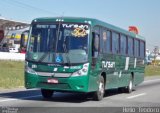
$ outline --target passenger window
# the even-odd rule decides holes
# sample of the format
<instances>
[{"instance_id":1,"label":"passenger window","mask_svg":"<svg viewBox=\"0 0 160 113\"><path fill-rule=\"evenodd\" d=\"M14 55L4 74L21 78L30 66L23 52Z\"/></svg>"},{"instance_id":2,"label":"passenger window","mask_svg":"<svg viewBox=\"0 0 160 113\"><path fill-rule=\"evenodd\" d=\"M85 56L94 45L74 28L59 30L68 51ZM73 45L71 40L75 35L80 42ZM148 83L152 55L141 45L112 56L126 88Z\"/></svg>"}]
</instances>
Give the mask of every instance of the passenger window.
<instances>
[{"instance_id":1,"label":"passenger window","mask_svg":"<svg viewBox=\"0 0 160 113\"><path fill-rule=\"evenodd\" d=\"M127 42L127 37L125 35L121 35L121 47L120 51L121 49L121 54L123 55L127 55L126 54L127 47L126 49Z\"/></svg>"},{"instance_id":2,"label":"passenger window","mask_svg":"<svg viewBox=\"0 0 160 113\"><path fill-rule=\"evenodd\" d=\"M102 43L102 48L104 53L108 52L107 51L107 34L106 30L103 30L102 35L103 40Z\"/></svg>"},{"instance_id":3,"label":"passenger window","mask_svg":"<svg viewBox=\"0 0 160 113\"><path fill-rule=\"evenodd\" d=\"M128 41L128 54L129 56L133 56L133 38L130 38L129 36Z\"/></svg>"},{"instance_id":4,"label":"passenger window","mask_svg":"<svg viewBox=\"0 0 160 113\"><path fill-rule=\"evenodd\" d=\"M134 43L134 53L135 57L139 57L139 47L140 43L139 45L139 40L136 40L135 38Z\"/></svg>"},{"instance_id":5,"label":"passenger window","mask_svg":"<svg viewBox=\"0 0 160 113\"><path fill-rule=\"evenodd\" d=\"M93 50L94 54L93 52L93 57L97 58L99 53L99 35L97 34L95 34L95 36L93 40L94 41L93 44Z\"/></svg>"},{"instance_id":6,"label":"passenger window","mask_svg":"<svg viewBox=\"0 0 160 113\"><path fill-rule=\"evenodd\" d=\"M110 53L111 51L111 31L107 31L107 52Z\"/></svg>"},{"instance_id":7,"label":"passenger window","mask_svg":"<svg viewBox=\"0 0 160 113\"><path fill-rule=\"evenodd\" d=\"M145 44L142 40L140 43L140 57L143 58L145 57Z\"/></svg>"},{"instance_id":8,"label":"passenger window","mask_svg":"<svg viewBox=\"0 0 160 113\"><path fill-rule=\"evenodd\" d=\"M115 54L119 53L119 34L114 32L112 34L112 52Z\"/></svg>"}]
</instances>

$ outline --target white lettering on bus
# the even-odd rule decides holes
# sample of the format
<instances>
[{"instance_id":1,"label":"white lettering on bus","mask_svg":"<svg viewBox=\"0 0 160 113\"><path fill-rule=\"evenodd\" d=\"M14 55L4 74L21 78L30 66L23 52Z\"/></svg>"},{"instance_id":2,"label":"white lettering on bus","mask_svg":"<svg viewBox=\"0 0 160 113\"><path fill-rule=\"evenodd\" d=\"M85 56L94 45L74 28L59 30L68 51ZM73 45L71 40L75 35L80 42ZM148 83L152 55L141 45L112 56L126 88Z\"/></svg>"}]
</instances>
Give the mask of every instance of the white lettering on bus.
<instances>
[{"instance_id":1,"label":"white lettering on bus","mask_svg":"<svg viewBox=\"0 0 160 113\"><path fill-rule=\"evenodd\" d=\"M79 28L86 29L84 28L88 29L88 25L84 25L72 24L62 24L63 28Z\"/></svg>"},{"instance_id":2,"label":"white lettering on bus","mask_svg":"<svg viewBox=\"0 0 160 113\"><path fill-rule=\"evenodd\" d=\"M115 68L115 62L109 61L102 61L102 68Z\"/></svg>"}]
</instances>

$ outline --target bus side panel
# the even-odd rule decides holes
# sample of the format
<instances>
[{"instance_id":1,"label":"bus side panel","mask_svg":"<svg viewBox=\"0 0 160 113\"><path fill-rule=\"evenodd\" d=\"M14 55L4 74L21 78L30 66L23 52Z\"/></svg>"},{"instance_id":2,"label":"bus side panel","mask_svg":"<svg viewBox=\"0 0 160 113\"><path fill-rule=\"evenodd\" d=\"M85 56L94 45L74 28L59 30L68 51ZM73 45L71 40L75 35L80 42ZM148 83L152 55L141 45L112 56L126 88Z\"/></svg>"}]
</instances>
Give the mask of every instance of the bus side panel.
<instances>
[{"instance_id":1,"label":"bus side panel","mask_svg":"<svg viewBox=\"0 0 160 113\"><path fill-rule=\"evenodd\" d=\"M89 76L89 80L88 84L89 82L88 86L89 84L88 91L91 92L96 91L98 88L98 81L97 83L98 79L98 75L91 73Z\"/></svg>"},{"instance_id":2,"label":"bus side panel","mask_svg":"<svg viewBox=\"0 0 160 113\"><path fill-rule=\"evenodd\" d=\"M117 87L123 87L128 85L130 77L131 73L130 75L129 69L128 71L129 67L129 66L133 66L132 65L128 65L128 68L128 69L126 69L124 68L127 68L127 64L126 59L127 59L126 56L120 56L119 65L119 74ZM130 62L129 64L131 64Z\"/></svg>"},{"instance_id":3,"label":"bus side panel","mask_svg":"<svg viewBox=\"0 0 160 113\"><path fill-rule=\"evenodd\" d=\"M133 81L135 85L137 85L143 82L144 78L144 66L143 61L142 59L138 59L133 57L128 57L129 58L129 62L128 66L125 65L127 65L126 61L122 60L125 59L122 57L121 56L122 62L123 62L126 64L120 63L125 66L123 72L122 70L122 74L120 78L119 79L119 84L120 82L119 87L121 87L128 86L129 82L130 78L131 79L133 73ZM126 60L127 58L127 57L125 58ZM127 66L128 68L128 69L126 68Z\"/></svg>"},{"instance_id":4,"label":"bus side panel","mask_svg":"<svg viewBox=\"0 0 160 113\"><path fill-rule=\"evenodd\" d=\"M131 72L133 71L134 65L134 58L129 58L128 56L128 58L124 56L118 55L112 55L112 57L108 57L110 56L107 57L111 59L107 59L112 62L115 62L115 68L111 69L108 69L107 74L107 81L106 88L108 89L122 87L128 86L130 78L131 78ZM125 59L129 59L128 62L127 64L127 60Z\"/></svg>"},{"instance_id":5,"label":"bus side panel","mask_svg":"<svg viewBox=\"0 0 160 113\"><path fill-rule=\"evenodd\" d=\"M134 72L134 84L137 85L143 82L144 80L144 71L145 67L144 63L144 59L137 59L136 62L136 64Z\"/></svg>"},{"instance_id":6,"label":"bus side panel","mask_svg":"<svg viewBox=\"0 0 160 113\"><path fill-rule=\"evenodd\" d=\"M120 70L119 71L120 67L120 60L121 60L119 56L118 55L110 54L103 54L102 57L102 63L103 61L102 66L102 72L105 72L106 74L106 81L105 88L108 89L115 88L119 86L119 82L118 82Z\"/></svg>"},{"instance_id":7,"label":"bus side panel","mask_svg":"<svg viewBox=\"0 0 160 113\"><path fill-rule=\"evenodd\" d=\"M141 60L136 59L136 65L135 62L135 58L133 57L127 57L118 55L109 54L105 55L102 55L102 58L100 63L98 64L102 65L101 72L98 73L106 72L106 83L105 87L106 89L110 89L115 88L128 86L130 80L132 76L132 72L133 73L134 79L133 81L135 85L137 85L143 82L144 78L144 66L142 58ZM97 86L98 75L99 74L94 72L90 77L90 83L89 87L91 91L95 91L98 85ZM109 68L111 67L107 67L103 68L104 67L102 63L102 61L115 63L115 67ZM127 60L128 58L128 62L127 64ZM107 64L104 65L108 66Z\"/></svg>"},{"instance_id":8,"label":"bus side panel","mask_svg":"<svg viewBox=\"0 0 160 113\"><path fill-rule=\"evenodd\" d=\"M98 58L94 67L91 62L92 67L91 65L90 67L89 76L88 86L90 86L88 88L89 92L97 91L98 90L98 86L99 76L100 75L102 70L100 69L102 69L101 66L101 62L99 58Z\"/></svg>"}]
</instances>

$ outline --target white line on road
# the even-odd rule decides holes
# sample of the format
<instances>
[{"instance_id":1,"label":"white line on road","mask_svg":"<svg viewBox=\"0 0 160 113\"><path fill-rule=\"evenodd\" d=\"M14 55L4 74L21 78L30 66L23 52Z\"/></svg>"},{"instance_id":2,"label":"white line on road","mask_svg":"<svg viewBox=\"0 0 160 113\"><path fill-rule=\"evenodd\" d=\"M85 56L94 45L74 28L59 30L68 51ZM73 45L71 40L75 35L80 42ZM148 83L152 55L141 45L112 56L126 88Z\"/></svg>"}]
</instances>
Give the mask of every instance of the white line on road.
<instances>
[{"instance_id":1,"label":"white line on road","mask_svg":"<svg viewBox=\"0 0 160 113\"><path fill-rule=\"evenodd\" d=\"M17 100L19 99L3 99L5 100L0 100L0 102L10 101Z\"/></svg>"},{"instance_id":2,"label":"white line on road","mask_svg":"<svg viewBox=\"0 0 160 113\"><path fill-rule=\"evenodd\" d=\"M129 99L136 98L137 97L146 95L146 93L142 93L140 94L139 94L128 97L126 98Z\"/></svg>"},{"instance_id":3,"label":"white line on road","mask_svg":"<svg viewBox=\"0 0 160 113\"><path fill-rule=\"evenodd\" d=\"M0 100L0 102L11 101L16 100L27 99L37 97L41 97L43 95L36 95L32 96L25 97L17 98L13 98Z\"/></svg>"}]
</instances>

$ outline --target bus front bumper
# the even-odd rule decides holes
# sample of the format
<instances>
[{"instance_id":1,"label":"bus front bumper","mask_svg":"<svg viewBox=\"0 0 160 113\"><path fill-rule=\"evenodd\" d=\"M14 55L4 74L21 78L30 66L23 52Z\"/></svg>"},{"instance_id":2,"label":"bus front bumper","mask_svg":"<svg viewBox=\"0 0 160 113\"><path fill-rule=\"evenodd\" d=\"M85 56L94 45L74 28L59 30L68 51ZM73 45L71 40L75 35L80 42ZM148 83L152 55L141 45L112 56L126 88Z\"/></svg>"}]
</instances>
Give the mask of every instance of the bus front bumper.
<instances>
[{"instance_id":1,"label":"bus front bumper","mask_svg":"<svg viewBox=\"0 0 160 113\"><path fill-rule=\"evenodd\" d=\"M56 78L51 77L41 76L34 74L32 74L25 72L25 87L28 89L34 88L49 89L57 91L62 91L79 92L88 92L88 76L84 76L72 77L60 78L56 77ZM50 79L58 81L58 83L48 83L48 79L49 81Z\"/></svg>"}]
</instances>

